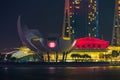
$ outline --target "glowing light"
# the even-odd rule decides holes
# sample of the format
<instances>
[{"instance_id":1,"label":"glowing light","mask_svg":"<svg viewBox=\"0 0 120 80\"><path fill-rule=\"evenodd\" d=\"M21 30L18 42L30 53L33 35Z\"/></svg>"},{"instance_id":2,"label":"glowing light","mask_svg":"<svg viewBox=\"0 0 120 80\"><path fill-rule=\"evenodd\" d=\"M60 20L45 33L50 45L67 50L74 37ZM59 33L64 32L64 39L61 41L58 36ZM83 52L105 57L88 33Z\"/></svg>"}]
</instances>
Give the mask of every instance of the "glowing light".
<instances>
[{"instance_id":1,"label":"glowing light","mask_svg":"<svg viewBox=\"0 0 120 80\"><path fill-rule=\"evenodd\" d=\"M72 8L72 6L69 7Z\"/></svg>"},{"instance_id":2,"label":"glowing light","mask_svg":"<svg viewBox=\"0 0 120 80\"><path fill-rule=\"evenodd\" d=\"M72 43L72 47L75 46L75 45L77 41L78 40L74 40L73 45Z\"/></svg>"},{"instance_id":3,"label":"glowing light","mask_svg":"<svg viewBox=\"0 0 120 80\"><path fill-rule=\"evenodd\" d=\"M73 35L75 33L73 29L72 31Z\"/></svg>"},{"instance_id":4,"label":"glowing light","mask_svg":"<svg viewBox=\"0 0 120 80\"><path fill-rule=\"evenodd\" d=\"M78 6L74 7L77 9L80 9L80 7Z\"/></svg>"},{"instance_id":5,"label":"glowing light","mask_svg":"<svg viewBox=\"0 0 120 80\"><path fill-rule=\"evenodd\" d=\"M117 15L120 16L120 14Z\"/></svg>"},{"instance_id":6,"label":"glowing light","mask_svg":"<svg viewBox=\"0 0 120 80\"><path fill-rule=\"evenodd\" d=\"M51 41L48 43L48 47L53 48L55 48L57 44L55 43L57 42Z\"/></svg>"},{"instance_id":7,"label":"glowing light","mask_svg":"<svg viewBox=\"0 0 120 80\"><path fill-rule=\"evenodd\" d=\"M79 0L75 0L75 4L80 4L80 1Z\"/></svg>"},{"instance_id":8,"label":"glowing light","mask_svg":"<svg viewBox=\"0 0 120 80\"><path fill-rule=\"evenodd\" d=\"M41 39L39 38L34 38L31 40L38 41Z\"/></svg>"},{"instance_id":9,"label":"glowing light","mask_svg":"<svg viewBox=\"0 0 120 80\"><path fill-rule=\"evenodd\" d=\"M69 17L72 18L72 16Z\"/></svg>"},{"instance_id":10,"label":"glowing light","mask_svg":"<svg viewBox=\"0 0 120 80\"><path fill-rule=\"evenodd\" d=\"M90 4L88 7L90 8Z\"/></svg>"},{"instance_id":11,"label":"glowing light","mask_svg":"<svg viewBox=\"0 0 120 80\"><path fill-rule=\"evenodd\" d=\"M111 50L115 50L120 51L120 46L109 46L108 49Z\"/></svg>"},{"instance_id":12,"label":"glowing light","mask_svg":"<svg viewBox=\"0 0 120 80\"><path fill-rule=\"evenodd\" d=\"M92 0L89 1L92 3Z\"/></svg>"},{"instance_id":13,"label":"glowing light","mask_svg":"<svg viewBox=\"0 0 120 80\"><path fill-rule=\"evenodd\" d=\"M63 37L64 40L70 40L72 38L68 37Z\"/></svg>"},{"instance_id":14,"label":"glowing light","mask_svg":"<svg viewBox=\"0 0 120 80\"><path fill-rule=\"evenodd\" d=\"M118 4L120 4L120 0L118 2Z\"/></svg>"},{"instance_id":15,"label":"glowing light","mask_svg":"<svg viewBox=\"0 0 120 80\"><path fill-rule=\"evenodd\" d=\"M120 10L120 7L118 7L118 10Z\"/></svg>"},{"instance_id":16,"label":"glowing light","mask_svg":"<svg viewBox=\"0 0 120 80\"><path fill-rule=\"evenodd\" d=\"M73 23L76 21L72 20Z\"/></svg>"}]
</instances>

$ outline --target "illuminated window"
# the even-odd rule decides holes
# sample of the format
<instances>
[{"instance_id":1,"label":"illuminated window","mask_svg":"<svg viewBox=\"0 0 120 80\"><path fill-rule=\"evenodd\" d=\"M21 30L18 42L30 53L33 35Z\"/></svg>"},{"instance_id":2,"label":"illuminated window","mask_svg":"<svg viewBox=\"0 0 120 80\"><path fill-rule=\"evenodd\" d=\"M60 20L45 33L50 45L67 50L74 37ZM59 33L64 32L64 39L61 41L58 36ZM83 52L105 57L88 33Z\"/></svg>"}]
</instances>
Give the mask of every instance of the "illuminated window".
<instances>
[{"instance_id":1,"label":"illuminated window","mask_svg":"<svg viewBox=\"0 0 120 80\"><path fill-rule=\"evenodd\" d=\"M79 0L75 0L75 4L80 4L80 1Z\"/></svg>"},{"instance_id":2,"label":"illuminated window","mask_svg":"<svg viewBox=\"0 0 120 80\"><path fill-rule=\"evenodd\" d=\"M120 4L120 0L118 2L118 4Z\"/></svg>"},{"instance_id":3,"label":"illuminated window","mask_svg":"<svg viewBox=\"0 0 120 80\"><path fill-rule=\"evenodd\" d=\"M89 1L92 3L92 0Z\"/></svg>"},{"instance_id":4,"label":"illuminated window","mask_svg":"<svg viewBox=\"0 0 120 80\"><path fill-rule=\"evenodd\" d=\"M92 19L95 20L95 18Z\"/></svg>"},{"instance_id":5,"label":"illuminated window","mask_svg":"<svg viewBox=\"0 0 120 80\"><path fill-rule=\"evenodd\" d=\"M96 8L94 8L94 12L96 12Z\"/></svg>"},{"instance_id":6,"label":"illuminated window","mask_svg":"<svg viewBox=\"0 0 120 80\"><path fill-rule=\"evenodd\" d=\"M72 8L72 6L69 7Z\"/></svg>"},{"instance_id":7,"label":"illuminated window","mask_svg":"<svg viewBox=\"0 0 120 80\"><path fill-rule=\"evenodd\" d=\"M90 21L92 21L92 18L90 18Z\"/></svg>"},{"instance_id":8,"label":"illuminated window","mask_svg":"<svg viewBox=\"0 0 120 80\"><path fill-rule=\"evenodd\" d=\"M66 28L69 29L69 27Z\"/></svg>"},{"instance_id":9,"label":"illuminated window","mask_svg":"<svg viewBox=\"0 0 120 80\"><path fill-rule=\"evenodd\" d=\"M70 32L70 30L66 30L66 32Z\"/></svg>"},{"instance_id":10,"label":"illuminated window","mask_svg":"<svg viewBox=\"0 0 120 80\"><path fill-rule=\"evenodd\" d=\"M90 16L91 15L94 13L90 12Z\"/></svg>"},{"instance_id":11,"label":"illuminated window","mask_svg":"<svg viewBox=\"0 0 120 80\"><path fill-rule=\"evenodd\" d=\"M32 38L33 41L39 41L41 39L39 38Z\"/></svg>"},{"instance_id":12,"label":"illuminated window","mask_svg":"<svg viewBox=\"0 0 120 80\"><path fill-rule=\"evenodd\" d=\"M73 35L75 33L73 29L72 31Z\"/></svg>"},{"instance_id":13,"label":"illuminated window","mask_svg":"<svg viewBox=\"0 0 120 80\"><path fill-rule=\"evenodd\" d=\"M96 4L93 5L96 7Z\"/></svg>"},{"instance_id":14,"label":"illuminated window","mask_svg":"<svg viewBox=\"0 0 120 80\"><path fill-rule=\"evenodd\" d=\"M93 2L96 3L96 1Z\"/></svg>"},{"instance_id":15,"label":"illuminated window","mask_svg":"<svg viewBox=\"0 0 120 80\"><path fill-rule=\"evenodd\" d=\"M74 7L77 9L80 9L80 7L78 6Z\"/></svg>"},{"instance_id":16,"label":"illuminated window","mask_svg":"<svg viewBox=\"0 0 120 80\"><path fill-rule=\"evenodd\" d=\"M90 32L89 35L88 33L89 37L91 36Z\"/></svg>"},{"instance_id":17,"label":"illuminated window","mask_svg":"<svg viewBox=\"0 0 120 80\"><path fill-rule=\"evenodd\" d=\"M87 17L90 18L90 16Z\"/></svg>"},{"instance_id":18,"label":"illuminated window","mask_svg":"<svg viewBox=\"0 0 120 80\"><path fill-rule=\"evenodd\" d=\"M72 16L69 17L72 18Z\"/></svg>"},{"instance_id":19,"label":"illuminated window","mask_svg":"<svg viewBox=\"0 0 120 80\"><path fill-rule=\"evenodd\" d=\"M96 34L93 36L96 37Z\"/></svg>"},{"instance_id":20,"label":"illuminated window","mask_svg":"<svg viewBox=\"0 0 120 80\"><path fill-rule=\"evenodd\" d=\"M73 4L75 3L73 2L72 2Z\"/></svg>"},{"instance_id":21,"label":"illuminated window","mask_svg":"<svg viewBox=\"0 0 120 80\"><path fill-rule=\"evenodd\" d=\"M72 20L73 23L76 21Z\"/></svg>"},{"instance_id":22,"label":"illuminated window","mask_svg":"<svg viewBox=\"0 0 120 80\"><path fill-rule=\"evenodd\" d=\"M119 5L118 10L120 10L120 6Z\"/></svg>"},{"instance_id":23,"label":"illuminated window","mask_svg":"<svg viewBox=\"0 0 120 80\"><path fill-rule=\"evenodd\" d=\"M117 15L120 16L120 14Z\"/></svg>"}]
</instances>

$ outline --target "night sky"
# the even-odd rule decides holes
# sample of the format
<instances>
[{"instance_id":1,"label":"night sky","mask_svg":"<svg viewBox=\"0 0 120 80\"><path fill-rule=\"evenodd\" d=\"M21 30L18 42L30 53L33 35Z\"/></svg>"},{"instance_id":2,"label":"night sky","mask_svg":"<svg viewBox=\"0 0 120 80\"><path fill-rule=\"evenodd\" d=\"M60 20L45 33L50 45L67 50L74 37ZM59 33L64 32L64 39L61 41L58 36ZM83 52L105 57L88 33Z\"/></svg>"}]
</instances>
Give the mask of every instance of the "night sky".
<instances>
[{"instance_id":1,"label":"night sky","mask_svg":"<svg viewBox=\"0 0 120 80\"><path fill-rule=\"evenodd\" d=\"M59 26L62 26L61 21L63 13L63 9L64 3L63 5L64 0L0 0L0 49L15 47L18 47L22 45L22 44L19 38L17 30L17 19L18 15L22 15L22 17L24 21L24 23L30 26L35 26L37 29L36 25L39 25L39 29L41 29L41 33L46 34L53 33L57 33L61 34L61 27ZM99 20L100 34L104 35L103 36L103 39L106 40L111 41L112 31L113 21L114 5L114 1L116 0L99 0ZM60 22L59 20L60 18Z\"/></svg>"}]
</instances>

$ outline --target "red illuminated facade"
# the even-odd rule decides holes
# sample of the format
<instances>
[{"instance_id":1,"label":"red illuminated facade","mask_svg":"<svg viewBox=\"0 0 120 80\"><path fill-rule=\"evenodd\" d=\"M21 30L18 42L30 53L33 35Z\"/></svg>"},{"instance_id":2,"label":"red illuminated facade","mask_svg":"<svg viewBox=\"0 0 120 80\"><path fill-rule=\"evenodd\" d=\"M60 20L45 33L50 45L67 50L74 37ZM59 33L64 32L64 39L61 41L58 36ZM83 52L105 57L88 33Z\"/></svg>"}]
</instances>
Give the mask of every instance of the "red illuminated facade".
<instances>
[{"instance_id":1,"label":"red illuminated facade","mask_svg":"<svg viewBox=\"0 0 120 80\"><path fill-rule=\"evenodd\" d=\"M107 41L101 40L97 38L85 37L86 38L82 38L78 39L75 47L77 49L104 49L108 47L109 46L109 42Z\"/></svg>"}]
</instances>

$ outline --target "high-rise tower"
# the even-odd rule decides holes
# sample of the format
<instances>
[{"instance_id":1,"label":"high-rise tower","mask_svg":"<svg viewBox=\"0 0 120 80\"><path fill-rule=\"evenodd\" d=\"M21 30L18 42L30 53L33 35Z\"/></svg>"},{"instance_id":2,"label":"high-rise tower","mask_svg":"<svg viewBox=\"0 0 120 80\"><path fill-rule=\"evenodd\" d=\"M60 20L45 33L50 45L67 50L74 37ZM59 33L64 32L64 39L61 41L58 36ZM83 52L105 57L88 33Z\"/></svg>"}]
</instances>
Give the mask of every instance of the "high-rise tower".
<instances>
[{"instance_id":1,"label":"high-rise tower","mask_svg":"<svg viewBox=\"0 0 120 80\"><path fill-rule=\"evenodd\" d=\"M64 14L63 27L63 29L62 36L64 40L70 40L70 36L71 38L70 33L70 18L69 15L70 17L69 11L70 13L69 9L70 10L69 6L70 8L69 4L69 0L65 0L65 3Z\"/></svg>"},{"instance_id":2,"label":"high-rise tower","mask_svg":"<svg viewBox=\"0 0 120 80\"><path fill-rule=\"evenodd\" d=\"M111 44L115 46L119 46L120 44L120 0L115 0L115 7L114 18L113 29L112 40Z\"/></svg>"},{"instance_id":3,"label":"high-rise tower","mask_svg":"<svg viewBox=\"0 0 120 80\"><path fill-rule=\"evenodd\" d=\"M98 0L88 0L88 23L87 27L88 31L87 29L88 32L87 35L90 37L97 37L98 38L99 37L98 28Z\"/></svg>"},{"instance_id":4,"label":"high-rise tower","mask_svg":"<svg viewBox=\"0 0 120 80\"><path fill-rule=\"evenodd\" d=\"M86 26L87 18L86 20L87 16L87 4L88 4L87 0L82 1L84 0L70 0L70 24L72 28L71 31L75 38L85 37L86 35L87 30L86 32L87 27L86 29L87 24Z\"/></svg>"},{"instance_id":5,"label":"high-rise tower","mask_svg":"<svg viewBox=\"0 0 120 80\"><path fill-rule=\"evenodd\" d=\"M98 30L98 0L70 0L70 18L72 29L72 33L74 34L75 38L86 37L86 36L93 37L99 37Z\"/></svg>"}]
</instances>

